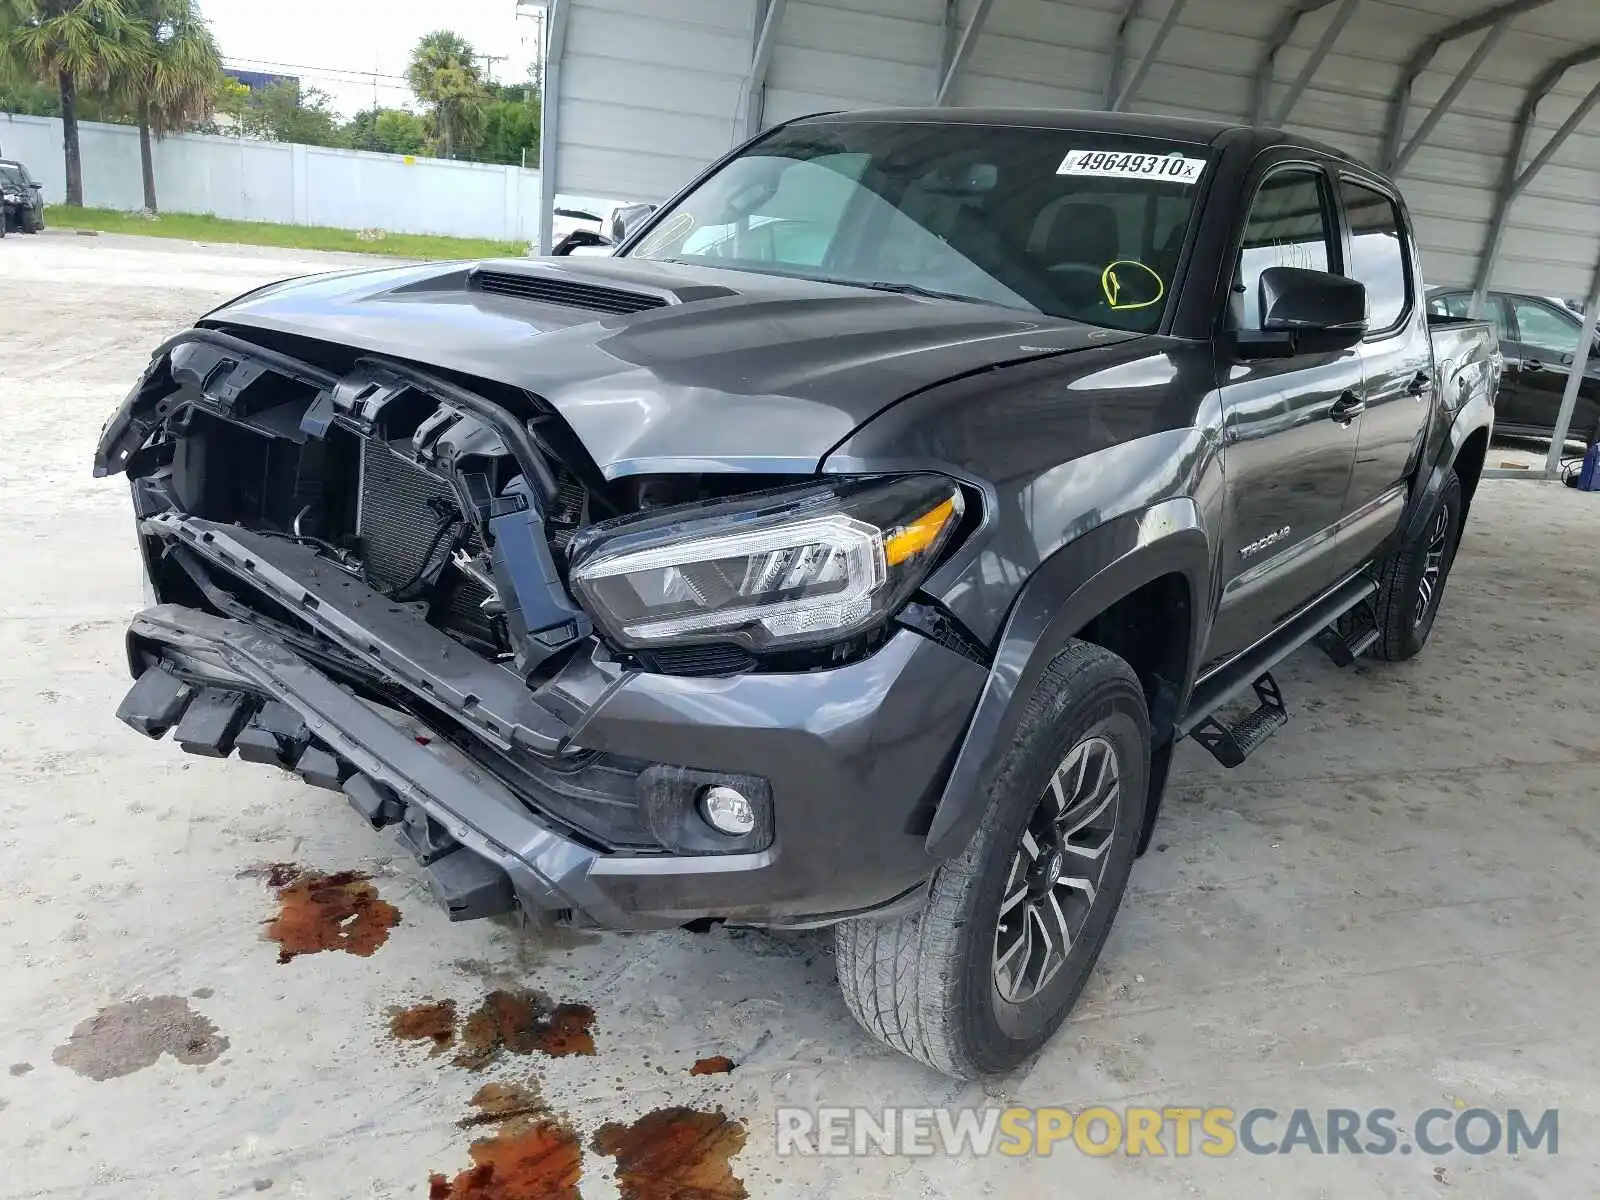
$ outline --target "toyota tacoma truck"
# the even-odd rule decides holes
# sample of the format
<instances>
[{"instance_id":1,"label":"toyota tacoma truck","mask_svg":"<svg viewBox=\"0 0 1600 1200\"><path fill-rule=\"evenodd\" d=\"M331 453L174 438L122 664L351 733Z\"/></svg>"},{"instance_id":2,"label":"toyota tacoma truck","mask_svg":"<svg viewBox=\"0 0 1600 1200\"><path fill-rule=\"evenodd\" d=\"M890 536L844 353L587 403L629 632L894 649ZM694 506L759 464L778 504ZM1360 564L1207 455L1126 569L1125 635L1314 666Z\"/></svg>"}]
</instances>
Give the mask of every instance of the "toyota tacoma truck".
<instances>
[{"instance_id":1,"label":"toyota tacoma truck","mask_svg":"<svg viewBox=\"0 0 1600 1200\"><path fill-rule=\"evenodd\" d=\"M1010 1071L1045 1044L1083 989L1157 816L1175 745L1187 737L1234 767L1287 719L1273 666L1310 641L1338 660L1411 658L1428 640L1485 456L1501 359L1486 324L1429 317L1411 219L1394 184L1335 149L1270 130L1121 114L936 109L815 116L772 129L718 162L640 227L613 256L400 266L281 282L241 296L165 342L103 432L94 471L127 475L152 600L127 633L133 683L117 716L192 753L276 765L343 796L375 828L394 827L454 919L517 911L534 920L632 930L728 923L775 928L835 927L837 971L850 1010L882 1041L957 1077Z\"/></svg>"}]
</instances>

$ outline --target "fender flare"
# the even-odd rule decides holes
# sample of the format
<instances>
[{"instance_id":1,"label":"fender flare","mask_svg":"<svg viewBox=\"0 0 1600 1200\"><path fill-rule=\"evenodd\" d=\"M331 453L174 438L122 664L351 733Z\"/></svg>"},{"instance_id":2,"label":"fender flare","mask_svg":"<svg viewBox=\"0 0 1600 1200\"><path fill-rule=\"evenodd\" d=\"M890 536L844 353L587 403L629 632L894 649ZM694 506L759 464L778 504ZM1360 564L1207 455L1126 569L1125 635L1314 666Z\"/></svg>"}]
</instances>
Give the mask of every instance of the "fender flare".
<instances>
[{"instance_id":1,"label":"fender flare","mask_svg":"<svg viewBox=\"0 0 1600 1200\"><path fill-rule=\"evenodd\" d=\"M1475 392L1455 413L1431 462L1423 463L1416 476L1417 482L1401 525L1400 544L1421 537L1428 518L1468 438L1481 430L1488 430L1492 436L1494 402L1490 396Z\"/></svg>"},{"instance_id":2,"label":"fender flare","mask_svg":"<svg viewBox=\"0 0 1600 1200\"><path fill-rule=\"evenodd\" d=\"M1003 629L988 678L931 819L925 845L929 854L942 860L958 854L976 830L988 803L981 782L991 776L1004 756L1041 677L1060 649L1096 616L1141 587L1167 574L1180 573L1187 579L1191 593L1188 666L1179 686L1178 708L1181 712L1193 685L1204 635L1204 614L1210 613L1212 548L1195 502L1186 497L1167 500L1102 524L1051 555L1035 571L1014 602Z\"/></svg>"}]
</instances>

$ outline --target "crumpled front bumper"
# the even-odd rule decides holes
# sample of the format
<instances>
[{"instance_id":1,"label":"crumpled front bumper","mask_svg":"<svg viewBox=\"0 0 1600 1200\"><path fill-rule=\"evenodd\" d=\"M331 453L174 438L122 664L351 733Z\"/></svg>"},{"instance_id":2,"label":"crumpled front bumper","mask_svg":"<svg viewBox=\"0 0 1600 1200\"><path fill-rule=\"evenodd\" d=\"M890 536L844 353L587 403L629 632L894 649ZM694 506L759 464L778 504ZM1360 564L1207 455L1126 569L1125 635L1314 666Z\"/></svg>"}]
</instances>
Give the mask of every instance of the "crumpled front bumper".
<instances>
[{"instance_id":1,"label":"crumpled front bumper","mask_svg":"<svg viewBox=\"0 0 1600 1200\"><path fill-rule=\"evenodd\" d=\"M754 853L622 852L594 844L539 810L539 802L421 720L363 699L261 626L174 605L158 605L138 614L129 631L130 660L137 681L117 715L148 736L173 735L188 752L277 764L323 787L341 789L376 828L394 824L453 917L463 919L519 908L533 916L620 929L665 928L706 917L757 925L806 926L913 903L934 865L923 848L924 825L986 674L981 667L911 632L900 632L871 657L836 671L698 679L623 672L568 729L586 749L683 770L758 779L771 789L772 825L766 847Z\"/></svg>"}]
</instances>

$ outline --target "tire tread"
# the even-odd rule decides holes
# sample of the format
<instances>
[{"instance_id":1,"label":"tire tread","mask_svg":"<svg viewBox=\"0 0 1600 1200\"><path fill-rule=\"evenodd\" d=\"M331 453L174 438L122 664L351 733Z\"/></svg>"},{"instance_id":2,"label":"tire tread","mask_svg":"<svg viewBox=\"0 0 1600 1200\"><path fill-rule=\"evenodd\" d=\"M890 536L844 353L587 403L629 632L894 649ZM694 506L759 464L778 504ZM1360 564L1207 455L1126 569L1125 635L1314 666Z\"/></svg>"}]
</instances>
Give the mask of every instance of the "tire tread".
<instances>
[{"instance_id":1,"label":"tire tread","mask_svg":"<svg viewBox=\"0 0 1600 1200\"><path fill-rule=\"evenodd\" d=\"M1147 724L1139 681L1124 661L1100 646L1074 640L1050 663L1028 703L1012 744L989 786L987 802L979 829L960 854L938 867L921 911L890 921L850 920L835 926L836 968L846 1004L859 1023L879 1041L943 1073L968 1079L990 1072L975 1059L956 998L965 951L965 924L970 895L977 884L986 843L983 831L992 827L1008 796L1007 785L1024 761L1029 746L1041 728L1108 686L1130 687L1139 698L1141 716Z\"/></svg>"}]
</instances>

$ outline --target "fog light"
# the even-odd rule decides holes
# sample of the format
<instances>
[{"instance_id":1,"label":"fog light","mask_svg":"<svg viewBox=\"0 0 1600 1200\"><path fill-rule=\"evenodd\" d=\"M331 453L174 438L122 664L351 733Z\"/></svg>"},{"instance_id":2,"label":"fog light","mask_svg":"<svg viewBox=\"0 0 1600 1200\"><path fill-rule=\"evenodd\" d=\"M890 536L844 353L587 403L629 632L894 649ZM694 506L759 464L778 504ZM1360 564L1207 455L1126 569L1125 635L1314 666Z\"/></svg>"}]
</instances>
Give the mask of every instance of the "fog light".
<instances>
[{"instance_id":1,"label":"fog light","mask_svg":"<svg viewBox=\"0 0 1600 1200\"><path fill-rule=\"evenodd\" d=\"M700 795L700 807L705 820L720 832L732 836L746 836L754 830L756 822L755 811L750 801L739 791L731 787L718 785L706 788Z\"/></svg>"}]
</instances>

